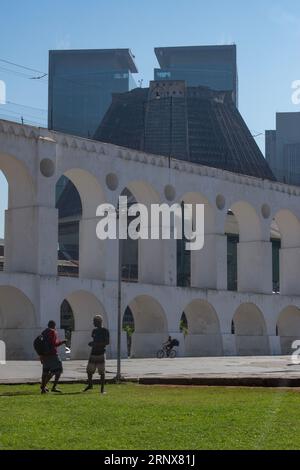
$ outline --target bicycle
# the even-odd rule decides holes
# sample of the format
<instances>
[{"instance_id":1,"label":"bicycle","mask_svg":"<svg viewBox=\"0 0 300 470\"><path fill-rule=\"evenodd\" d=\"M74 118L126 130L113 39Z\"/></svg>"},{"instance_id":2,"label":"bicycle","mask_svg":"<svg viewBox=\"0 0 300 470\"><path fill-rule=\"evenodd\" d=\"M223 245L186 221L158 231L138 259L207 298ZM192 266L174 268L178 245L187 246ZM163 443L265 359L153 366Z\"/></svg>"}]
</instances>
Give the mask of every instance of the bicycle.
<instances>
[{"instance_id":1,"label":"bicycle","mask_svg":"<svg viewBox=\"0 0 300 470\"><path fill-rule=\"evenodd\" d=\"M157 351L157 357L158 359L167 358L175 358L177 355L177 351L174 349L168 350L168 349L165 345L163 348Z\"/></svg>"}]
</instances>

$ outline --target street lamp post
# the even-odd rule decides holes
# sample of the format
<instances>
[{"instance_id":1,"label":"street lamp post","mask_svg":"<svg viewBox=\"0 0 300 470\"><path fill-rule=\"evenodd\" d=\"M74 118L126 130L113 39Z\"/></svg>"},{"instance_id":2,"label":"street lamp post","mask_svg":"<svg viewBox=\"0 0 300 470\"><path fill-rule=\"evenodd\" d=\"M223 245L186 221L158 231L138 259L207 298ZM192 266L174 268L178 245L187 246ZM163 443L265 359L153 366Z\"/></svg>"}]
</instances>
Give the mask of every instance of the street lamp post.
<instances>
[{"instance_id":1,"label":"street lamp post","mask_svg":"<svg viewBox=\"0 0 300 470\"><path fill-rule=\"evenodd\" d=\"M117 371L115 379L118 384L122 381L121 368L121 346L122 324L122 266L123 240L120 236L121 231L120 226L120 215L123 207L118 207L116 212L118 225L118 284L117 288L118 292L117 297Z\"/></svg>"},{"instance_id":2,"label":"street lamp post","mask_svg":"<svg viewBox=\"0 0 300 470\"><path fill-rule=\"evenodd\" d=\"M119 236L118 244L119 248L118 261L118 297L117 304L118 302L117 311L117 366L116 383L120 383L122 379L121 372L121 342L122 320L122 264L122 256L123 240L120 240Z\"/></svg>"}]
</instances>

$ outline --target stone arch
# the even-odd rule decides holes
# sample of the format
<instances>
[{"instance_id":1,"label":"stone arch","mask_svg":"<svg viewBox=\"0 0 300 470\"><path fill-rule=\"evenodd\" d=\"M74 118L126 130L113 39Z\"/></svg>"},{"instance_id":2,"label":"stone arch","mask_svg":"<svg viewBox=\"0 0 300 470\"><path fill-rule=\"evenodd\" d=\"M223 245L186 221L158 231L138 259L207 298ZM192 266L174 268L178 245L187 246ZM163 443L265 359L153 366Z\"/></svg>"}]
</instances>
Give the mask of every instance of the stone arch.
<instances>
[{"instance_id":1,"label":"stone arch","mask_svg":"<svg viewBox=\"0 0 300 470\"><path fill-rule=\"evenodd\" d=\"M88 344L91 340L91 334L93 327L93 319L95 315L100 314L103 318L103 326L109 329L108 318L106 312L101 301L93 294L84 290L77 290L65 296L64 300L68 302L72 310L74 321L74 330L72 334L71 345L71 359L87 359L90 351ZM106 352L110 353L110 347Z\"/></svg>"},{"instance_id":2,"label":"stone arch","mask_svg":"<svg viewBox=\"0 0 300 470\"><path fill-rule=\"evenodd\" d=\"M190 192L183 194L180 198L179 203L191 204L194 208L195 203L204 205L204 245L201 250L189 251L185 249L185 240L177 240L177 285L181 287L190 286L200 288L208 288L215 289L217 285L217 269L216 246L217 242L216 233L216 209L204 195L199 192ZM193 223L195 231L195 213L194 211ZM202 226L199 231L203 230Z\"/></svg>"},{"instance_id":3,"label":"stone arch","mask_svg":"<svg viewBox=\"0 0 300 470\"><path fill-rule=\"evenodd\" d=\"M250 356L254 355L261 356L270 354L269 341L267 334L264 317L260 309L254 303L245 303L240 305L236 311L233 318L233 329L236 339L236 346L237 354L241 356Z\"/></svg>"},{"instance_id":4,"label":"stone arch","mask_svg":"<svg viewBox=\"0 0 300 470\"><path fill-rule=\"evenodd\" d=\"M127 189L132 195L135 201L140 204L144 204L148 209L149 239L140 239L137 241L138 245L138 281L144 283L163 284L165 279L165 251L167 247L168 240L154 240L150 238L150 231L151 225L150 212L151 204L159 204L161 201L158 193L151 184L146 181L138 180L128 181L121 194Z\"/></svg>"},{"instance_id":5,"label":"stone arch","mask_svg":"<svg viewBox=\"0 0 300 470\"><path fill-rule=\"evenodd\" d=\"M245 201L240 201L235 203L231 206L230 210L235 216L238 223L238 239L235 240L227 236L227 241L233 240L235 244L232 248L236 249L237 263L237 290L243 292L272 293L272 275L270 259L272 257L271 244L263 242L262 227L262 221L255 208L249 203Z\"/></svg>"},{"instance_id":6,"label":"stone arch","mask_svg":"<svg viewBox=\"0 0 300 470\"><path fill-rule=\"evenodd\" d=\"M223 355L222 339L220 329L219 319L215 310L207 301L196 299L189 303L184 310L187 321L187 329L188 333L185 337L185 356L197 357L199 356L206 357L213 356L218 357Z\"/></svg>"},{"instance_id":7,"label":"stone arch","mask_svg":"<svg viewBox=\"0 0 300 470\"><path fill-rule=\"evenodd\" d=\"M278 227L281 237L282 248L291 248L300 247L300 222L296 215L291 211L287 209L281 209L275 214L274 219Z\"/></svg>"},{"instance_id":8,"label":"stone arch","mask_svg":"<svg viewBox=\"0 0 300 470\"><path fill-rule=\"evenodd\" d=\"M280 235L280 247L278 256L279 264L279 273L280 293L286 295L300 295L299 279L300 271L300 221L293 212L287 209L281 209L274 215L274 220L277 225Z\"/></svg>"},{"instance_id":9,"label":"stone arch","mask_svg":"<svg viewBox=\"0 0 300 470\"><path fill-rule=\"evenodd\" d=\"M157 204L161 202L160 196L156 190L149 182L141 180L133 180L126 183L125 187L132 193L137 202L147 205L152 203L153 204Z\"/></svg>"},{"instance_id":10,"label":"stone arch","mask_svg":"<svg viewBox=\"0 0 300 470\"><path fill-rule=\"evenodd\" d=\"M292 346L293 342L300 339L300 311L299 307L293 306L288 306L280 313L277 324L277 331L280 338L281 352L284 355L290 355L293 351Z\"/></svg>"},{"instance_id":11,"label":"stone arch","mask_svg":"<svg viewBox=\"0 0 300 470\"><path fill-rule=\"evenodd\" d=\"M262 231L261 222L258 214L255 208L249 203L245 201L239 201L232 204L230 208L237 220L239 229L240 242L247 242L260 241L262 238Z\"/></svg>"},{"instance_id":12,"label":"stone arch","mask_svg":"<svg viewBox=\"0 0 300 470\"><path fill-rule=\"evenodd\" d=\"M139 295L130 301L128 305L133 315L135 331L132 337L132 344L131 351L132 357L156 357L156 353L161 347L163 342L167 341L168 331L167 317L164 310L159 302L149 295Z\"/></svg>"},{"instance_id":13,"label":"stone arch","mask_svg":"<svg viewBox=\"0 0 300 470\"><path fill-rule=\"evenodd\" d=\"M179 203L183 202L187 204L204 204L205 226L205 234L215 234L216 214L216 210L206 196L199 192L187 192L180 197Z\"/></svg>"},{"instance_id":14,"label":"stone arch","mask_svg":"<svg viewBox=\"0 0 300 470\"><path fill-rule=\"evenodd\" d=\"M96 217L96 211L98 206L106 201L104 190L96 177L88 171L78 168L67 169L59 179L57 183L63 182L65 187L60 196L60 202L56 201L67 209L60 215L59 224L59 246L64 245L63 236L69 244L68 249L60 250L59 273L62 275L73 275L93 279L105 279L105 241L99 240L96 236L96 228L98 220ZM72 210L73 202L77 200L75 214ZM62 270L62 265L67 267Z\"/></svg>"},{"instance_id":15,"label":"stone arch","mask_svg":"<svg viewBox=\"0 0 300 470\"><path fill-rule=\"evenodd\" d=\"M0 286L0 339L6 343L6 348L7 360L26 360L36 358L36 354L33 348L33 342L36 332L36 314L34 306L28 297L20 290L14 287L8 286Z\"/></svg>"},{"instance_id":16,"label":"stone arch","mask_svg":"<svg viewBox=\"0 0 300 470\"><path fill-rule=\"evenodd\" d=\"M0 153L0 169L7 179L9 191L8 194L8 208L13 208L31 206L34 204L36 189L31 175L25 164L12 155Z\"/></svg>"},{"instance_id":17,"label":"stone arch","mask_svg":"<svg viewBox=\"0 0 300 470\"><path fill-rule=\"evenodd\" d=\"M0 168L7 182L8 193L7 202L7 210L4 208L4 236L5 253L4 268L7 272L16 271L32 272L34 261L34 244L33 240L36 234L34 231L34 223L35 211L34 211L36 191L35 185L31 175L25 164L13 156L5 153L0 153Z\"/></svg>"},{"instance_id":18,"label":"stone arch","mask_svg":"<svg viewBox=\"0 0 300 470\"><path fill-rule=\"evenodd\" d=\"M94 218L96 214L97 207L101 204L106 202L104 190L101 185L97 178L91 173L89 171L78 168L74 168L66 171L64 174L73 184L76 188L80 196L81 201L82 205L82 218Z\"/></svg>"}]
</instances>

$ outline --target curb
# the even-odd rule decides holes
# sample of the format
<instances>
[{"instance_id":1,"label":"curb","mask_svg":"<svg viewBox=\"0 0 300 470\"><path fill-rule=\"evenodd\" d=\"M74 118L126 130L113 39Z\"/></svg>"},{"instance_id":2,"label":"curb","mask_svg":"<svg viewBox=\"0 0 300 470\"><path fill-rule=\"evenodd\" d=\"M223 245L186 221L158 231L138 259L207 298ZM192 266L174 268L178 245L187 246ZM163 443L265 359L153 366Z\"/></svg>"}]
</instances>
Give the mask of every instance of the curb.
<instances>
[{"instance_id":1,"label":"curb","mask_svg":"<svg viewBox=\"0 0 300 470\"><path fill-rule=\"evenodd\" d=\"M282 388L300 388L300 378L264 377L207 377L127 377L122 379L122 383L134 383L142 385L158 385L181 386L204 386L237 387L249 387ZM40 380L28 380L18 381L9 380L0 382L0 385L5 385L9 386L14 385L40 385ZM64 380L60 380L60 384L86 384L86 379L66 379ZM116 384L115 378L106 378L106 384ZM100 383L99 379L95 379L94 384Z\"/></svg>"}]
</instances>

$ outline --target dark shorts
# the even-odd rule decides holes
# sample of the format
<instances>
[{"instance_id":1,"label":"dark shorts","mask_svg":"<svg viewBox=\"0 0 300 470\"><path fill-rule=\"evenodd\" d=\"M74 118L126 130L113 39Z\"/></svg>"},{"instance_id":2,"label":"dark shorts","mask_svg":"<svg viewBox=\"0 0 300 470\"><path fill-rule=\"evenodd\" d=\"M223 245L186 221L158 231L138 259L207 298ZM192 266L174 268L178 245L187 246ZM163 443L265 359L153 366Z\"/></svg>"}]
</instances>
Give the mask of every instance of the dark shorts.
<instances>
[{"instance_id":1,"label":"dark shorts","mask_svg":"<svg viewBox=\"0 0 300 470\"><path fill-rule=\"evenodd\" d=\"M54 355L52 356L44 356L42 360L43 368L43 373L62 373L63 369L62 362L58 356Z\"/></svg>"}]
</instances>

